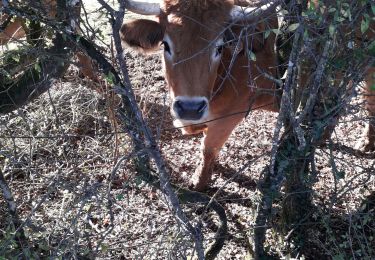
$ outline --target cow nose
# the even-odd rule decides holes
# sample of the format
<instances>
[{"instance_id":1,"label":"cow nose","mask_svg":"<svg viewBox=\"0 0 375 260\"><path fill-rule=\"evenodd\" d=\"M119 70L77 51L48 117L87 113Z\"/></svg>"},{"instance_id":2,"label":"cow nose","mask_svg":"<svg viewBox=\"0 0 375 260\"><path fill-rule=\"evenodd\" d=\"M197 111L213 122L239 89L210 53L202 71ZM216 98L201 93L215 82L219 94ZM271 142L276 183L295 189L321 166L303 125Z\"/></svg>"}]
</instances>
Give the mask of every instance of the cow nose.
<instances>
[{"instance_id":1,"label":"cow nose","mask_svg":"<svg viewBox=\"0 0 375 260\"><path fill-rule=\"evenodd\" d=\"M176 100L173 105L173 109L179 119L188 120L197 120L201 119L207 109L207 101L205 100Z\"/></svg>"}]
</instances>

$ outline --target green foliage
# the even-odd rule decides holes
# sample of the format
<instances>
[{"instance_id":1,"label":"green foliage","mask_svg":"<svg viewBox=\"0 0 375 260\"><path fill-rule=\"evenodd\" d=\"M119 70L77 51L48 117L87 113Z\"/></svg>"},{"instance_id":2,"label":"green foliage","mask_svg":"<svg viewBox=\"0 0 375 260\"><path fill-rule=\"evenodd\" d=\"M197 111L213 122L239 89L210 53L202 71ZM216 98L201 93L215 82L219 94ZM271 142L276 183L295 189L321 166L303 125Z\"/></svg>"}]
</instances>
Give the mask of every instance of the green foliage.
<instances>
[{"instance_id":1,"label":"green foliage","mask_svg":"<svg viewBox=\"0 0 375 260\"><path fill-rule=\"evenodd\" d=\"M265 39L267 39L270 34L272 31L270 30L266 30L264 34Z\"/></svg>"},{"instance_id":2,"label":"green foliage","mask_svg":"<svg viewBox=\"0 0 375 260\"><path fill-rule=\"evenodd\" d=\"M299 23L295 23L290 25L289 26L287 29L287 31L292 32L296 30L300 25Z\"/></svg>"},{"instance_id":3,"label":"green foliage","mask_svg":"<svg viewBox=\"0 0 375 260\"><path fill-rule=\"evenodd\" d=\"M108 84L112 85L116 82L114 74L111 72L109 72L109 73L105 75L105 79L108 83Z\"/></svg>"},{"instance_id":4,"label":"green foliage","mask_svg":"<svg viewBox=\"0 0 375 260\"><path fill-rule=\"evenodd\" d=\"M363 35L369 28L370 22L370 21L369 17L364 16L361 22L361 27L360 29Z\"/></svg>"},{"instance_id":5,"label":"green foliage","mask_svg":"<svg viewBox=\"0 0 375 260\"><path fill-rule=\"evenodd\" d=\"M373 40L369 45L367 48L368 49L368 53L370 56L375 57L375 40ZM374 64L373 66L375 66Z\"/></svg>"},{"instance_id":6,"label":"green foliage","mask_svg":"<svg viewBox=\"0 0 375 260\"><path fill-rule=\"evenodd\" d=\"M252 61L256 61L256 57L255 53L250 50L248 50L248 58Z\"/></svg>"},{"instance_id":7,"label":"green foliage","mask_svg":"<svg viewBox=\"0 0 375 260\"><path fill-rule=\"evenodd\" d=\"M19 48L14 50L10 50L6 52L1 56L0 63L0 81L2 86L4 87L10 84L14 84L21 76L29 71L33 70L39 73L41 72L41 68L38 62L38 58L34 53L36 51L31 49L27 47Z\"/></svg>"},{"instance_id":8,"label":"green foliage","mask_svg":"<svg viewBox=\"0 0 375 260\"><path fill-rule=\"evenodd\" d=\"M336 26L332 24L330 24L329 27L329 33L331 37L333 37L335 33L336 29Z\"/></svg>"},{"instance_id":9,"label":"green foliage","mask_svg":"<svg viewBox=\"0 0 375 260\"><path fill-rule=\"evenodd\" d=\"M116 200L121 201L125 199L123 198L125 198L123 194L119 194L116 196Z\"/></svg>"},{"instance_id":10,"label":"green foliage","mask_svg":"<svg viewBox=\"0 0 375 260\"><path fill-rule=\"evenodd\" d=\"M339 219L330 217L328 213L320 212L324 215L320 222L320 225L327 236L325 242L325 247L328 252L327 253L332 256L332 259L352 259L353 256L359 259L371 259L374 253L374 249L372 248L373 238L370 234L374 224L373 221L373 212L367 212L363 209L360 209L360 212L351 213L347 218ZM339 230L334 227L339 224L341 227Z\"/></svg>"},{"instance_id":11,"label":"green foliage","mask_svg":"<svg viewBox=\"0 0 375 260\"><path fill-rule=\"evenodd\" d=\"M335 174L335 176L338 180L346 178L345 177L345 171L336 171Z\"/></svg>"}]
</instances>

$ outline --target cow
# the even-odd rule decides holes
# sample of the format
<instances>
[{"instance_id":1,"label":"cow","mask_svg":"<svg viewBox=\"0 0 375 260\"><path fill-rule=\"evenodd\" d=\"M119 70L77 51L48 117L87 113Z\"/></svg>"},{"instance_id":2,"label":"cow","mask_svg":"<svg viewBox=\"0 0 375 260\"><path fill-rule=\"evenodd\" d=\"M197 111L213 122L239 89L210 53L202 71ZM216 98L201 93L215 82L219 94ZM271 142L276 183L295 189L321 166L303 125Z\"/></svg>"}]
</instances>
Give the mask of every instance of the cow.
<instances>
[{"instance_id":1,"label":"cow","mask_svg":"<svg viewBox=\"0 0 375 260\"><path fill-rule=\"evenodd\" d=\"M124 23L120 31L121 37L124 44L144 53L151 53L160 49L160 44L164 46L163 56L165 71L165 77L171 97L171 113L174 119L174 125L182 129L183 134L194 134L204 132L201 146L202 158L193 176L191 187L199 191L204 190L210 181L215 160L221 148L228 138L233 130L242 120L249 109L259 109L277 112L279 108L280 91L274 79L279 77L277 55L275 51L275 35L271 34L266 37L263 32L269 29L278 28L278 21L275 9L271 2L262 6L245 8L235 4L230 0L165 0L160 3L156 2L132 1L127 1L127 9L135 13L146 15L156 15L157 20L139 19ZM246 24L252 37L246 37L238 42L242 24ZM374 124L369 127L369 145L374 147ZM366 78L369 86L374 84L374 78ZM375 106L369 105L369 109L375 116ZM261 16L264 22L259 22Z\"/></svg>"}]
</instances>

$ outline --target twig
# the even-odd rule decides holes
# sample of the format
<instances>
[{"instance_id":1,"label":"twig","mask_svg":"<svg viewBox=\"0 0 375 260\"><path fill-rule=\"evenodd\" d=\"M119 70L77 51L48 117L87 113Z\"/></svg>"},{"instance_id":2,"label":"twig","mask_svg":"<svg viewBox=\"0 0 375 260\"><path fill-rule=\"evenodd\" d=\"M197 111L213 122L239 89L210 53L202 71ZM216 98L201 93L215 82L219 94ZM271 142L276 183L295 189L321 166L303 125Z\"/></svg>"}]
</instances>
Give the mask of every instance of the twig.
<instances>
[{"instance_id":1,"label":"twig","mask_svg":"<svg viewBox=\"0 0 375 260\"><path fill-rule=\"evenodd\" d=\"M274 195L278 190L284 178L284 176L278 172L276 174L275 171L276 157L279 145L279 140L281 129L286 118L292 119L290 96L292 87L295 83L297 71L296 70L298 55L301 48L301 40L304 30L302 25L300 25L294 36L292 51L289 61L283 94L281 100L280 110L275 127L272 141L271 158L270 165L264 168L263 173L264 173L263 182L259 188L263 194L262 199L259 206L258 213L255 223L257 228L254 231L254 255L255 259L261 259L264 255L264 249L263 245L265 240L265 235L267 227L266 223L271 213L272 204ZM302 137L299 144L303 143L303 139Z\"/></svg>"},{"instance_id":2,"label":"twig","mask_svg":"<svg viewBox=\"0 0 375 260\"><path fill-rule=\"evenodd\" d=\"M283 123L286 118L288 114L289 109L291 108L290 97L291 88L294 83L296 71L297 62L298 54L301 48L300 40L303 33L303 28L301 24L295 34L293 42L292 52L290 56L285 83L281 100L280 109L279 113L275 127L272 142L271 158L270 167L270 172L271 176L275 176L274 168L275 164L279 138L281 130Z\"/></svg>"},{"instance_id":3,"label":"twig","mask_svg":"<svg viewBox=\"0 0 375 260\"><path fill-rule=\"evenodd\" d=\"M124 58L119 31L122 25L125 11L125 1L119 1L120 5L118 11L115 12L115 19L112 24L113 34L115 46L117 53L117 57L124 80L124 87L122 88L133 112L133 119L144 138L144 145L148 150L149 154L154 160L157 168L159 172L160 186L171 210L174 214L177 220L189 234L195 243L195 249L199 259L204 259L203 237L199 226L193 227L189 220L181 208L177 196L173 190L169 181L169 175L166 169L165 163L150 130L144 121L140 110L137 104L132 90L125 59ZM105 6L104 0L97 0L104 6Z\"/></svg>"},{"instance_id":4,"label":"twig","mask_svg":"<svg viewBox=\"0 0 375 260\"><path fill-rule=\"evenodd\" d=\"M22 228L22 223L19 217L17 211L17 207L14 198L10 189L4 177L3 173L0 168L0 187L2 191L3 195L4 198L8 206L8 211L11 217L11 220L14 227L15 233L14 235L16 242L20 249L24 250L24 249L28 244L27 240L25 236L23 226ZM11 241L8 242L11 243Z\"/></svg>"},{"instance_id":5,"label":"twig","mask_svg":"<svg viewBox=\"0 0 375 260\"><path fill-rule=\"evenodd\" d=\"M309 93L310 93L309 97L304 108L301 112L297 119L297 123L300 124L305 119L306 115L310 113L314 107L316 98L321 85L320 83L322 79L324 70L325 70L327 64L328 58L328 52L330 51L332 42L331 40L327 40L325 44L324 49L316 69L315 76L312 85L312 87Z\"/></svg>"}]
</instances>

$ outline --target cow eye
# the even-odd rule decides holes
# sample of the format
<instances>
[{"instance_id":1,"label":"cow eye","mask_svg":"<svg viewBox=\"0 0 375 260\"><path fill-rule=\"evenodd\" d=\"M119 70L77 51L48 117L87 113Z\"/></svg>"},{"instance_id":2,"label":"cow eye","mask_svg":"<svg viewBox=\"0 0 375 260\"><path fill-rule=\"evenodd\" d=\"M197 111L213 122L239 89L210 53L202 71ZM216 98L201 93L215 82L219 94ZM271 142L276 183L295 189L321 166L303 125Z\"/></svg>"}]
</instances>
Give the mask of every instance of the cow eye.
<instances>
[{"instance_id":1,"label":"cow eye","mask_svg":"<svg viewBox=\"0 0 375 260\"><path fill-rule=\"evenodd\" d=\"M222 55L221 54L223 50L223 45L220 45L216 47L216 56Z\"/></svg>"},{"instance_id":2,"label":"cow eye","mask_svg":"<svg viewBox=\"0 0 375 260\"><path fill-rule=\"evenodd\" d=\"M163 40L162 45L164 45L164 51L169 53L170 55L171 53L169 44L165 41L164 42Z\"/></svg>"}]
</instances>

